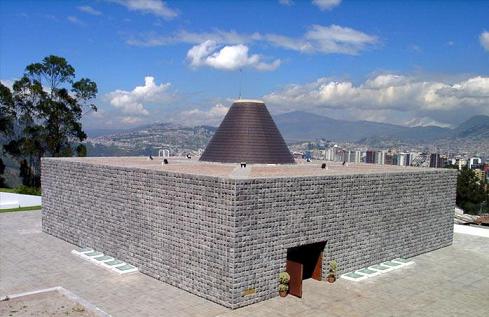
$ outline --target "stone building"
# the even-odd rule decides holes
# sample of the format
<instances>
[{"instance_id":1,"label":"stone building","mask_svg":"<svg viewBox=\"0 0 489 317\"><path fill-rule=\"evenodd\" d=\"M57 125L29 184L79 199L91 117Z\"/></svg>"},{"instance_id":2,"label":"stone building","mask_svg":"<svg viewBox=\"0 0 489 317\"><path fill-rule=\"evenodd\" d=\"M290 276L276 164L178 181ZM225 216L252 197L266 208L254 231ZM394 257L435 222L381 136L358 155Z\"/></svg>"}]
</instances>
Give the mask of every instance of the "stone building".
<instances>
[{"instance_id":1,"label":"stone building","mask_svg":"<svg viewBox=\"0 0 489 317\"><path fill-rule=\"evenodd\" d=\"M329 260L337 260L339 273L344 273L399 257L407 258L452 244L456 178L456 170L361 164L344 165L332 163L322 169L322 162L294 162L264 104L256 101L239 101L234 103L200 160L176 158L168 158L168 164L142 157L80 158L45 158L42 162L43 211L42 216L43 231L81 247L90 247L135 265L145 274L231 308L236 308L277 296L278 274L286 269L288 260L299 263L304 270L300 280L311 277L322 280L326 277Z\"/></svg>"}]
</instances>

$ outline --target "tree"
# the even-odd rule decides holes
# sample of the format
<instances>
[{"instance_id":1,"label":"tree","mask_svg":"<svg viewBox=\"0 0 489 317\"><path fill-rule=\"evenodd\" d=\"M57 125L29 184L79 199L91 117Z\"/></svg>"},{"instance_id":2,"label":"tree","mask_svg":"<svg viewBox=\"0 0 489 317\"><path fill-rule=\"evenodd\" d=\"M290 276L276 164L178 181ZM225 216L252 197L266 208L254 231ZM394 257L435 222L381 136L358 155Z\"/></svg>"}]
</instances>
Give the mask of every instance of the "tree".
<instances>
[{"instance_id":1,"label":"tree","mask_svg":"<svg viewBox=\"0 0 489 317\"><path fill-rule=\"evenodd\" d=\"M0 188L3 187L5 187L5 181L3 177L1 175L3 175L4 172L6 167L4 164L2 159L0 158Z\"/></svg>"},{"instance_id":2,"label":"tree","mask_svg":"<svg viewBox=\"0 0 489 317\"><path fill-rule=\"evenodd\" d=\"M457 205L461 208L466 212L470 214L478 214L481 208L481 204L487 199L487 195L484 183L477 178L474 171L467 167L463 167L458 176L457 183L457 194L456 201Z\"/></svg>"},{"instance_id":3,"label":"tree","mask_svg":"<svg viewBox=\"0 0 489 317\"><path fill-rule=\"evenodd\" d=\"M28 65L22 78L14 82L12 90L12 107L16 117L17 132L15 136L5 147L8 153L21 162L22 176L24 184L30 186L40 186L40 162L42 156L72 156L75 148L78 154L84 154L82 142L87 137L82 128L81 119L83 115L90 111L97 111L97 107L92 102L98 92L96 83L87 78L83 78L75 82L75 70L64 58L52 55L44 58L41 62Z\"/></svg>"},{"instance_id":4,"label":"tree","mask_svg":"<svg viewBox=\"0 0 489 317\"><path fill-rule=\"evenodd\" d=\"M9 88L4 85L0 82L0 137L8 135L12 133L14 120L15 120L14 104L12 94Z\"/></svg>"},{"instance_id":5,"label":"tree","mask_svg":"<svg viewBox=\"0 0 489 317\"><path fill-rule=\"evenodd\" d=\"M9 88L4 85L0 82L0 142L4 138L12 134L15 117L13 98ZM1 157L0 159L0 187L5 187L5 181L2 176L4 173L6 167ZM0 153L3 157L4 151L3 147L0 147Z\"/></svg>"}]
</instances>

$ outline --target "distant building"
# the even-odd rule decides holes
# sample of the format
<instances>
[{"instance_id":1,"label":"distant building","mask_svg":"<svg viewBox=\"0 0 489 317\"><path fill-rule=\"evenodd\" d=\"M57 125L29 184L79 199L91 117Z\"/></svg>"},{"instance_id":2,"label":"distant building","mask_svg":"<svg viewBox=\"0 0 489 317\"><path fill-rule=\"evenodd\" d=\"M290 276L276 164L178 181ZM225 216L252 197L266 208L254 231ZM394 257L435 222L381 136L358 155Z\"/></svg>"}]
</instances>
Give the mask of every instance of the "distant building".
<instances>
[{"instance_id":1,"label":"distant building","mask_svg":"<svg viewBox=\"0 0 489 317\"><path fill-rule=\"evenodd\" d=\"M430 156L430 167L435 168L441 168L446 166L447 159L439 154L437 153L432 153Z\"/></svg>"},{"instance_id":2,"label":"distant building","mask_svg":"<svg viewBox=\"0 0 489 317\"><path fill-rule=\"evenodd\" d=\"M473 157L469 159L468 164L468 168L471 169L472 169L473 164L474 165L478 165L482 164L482 162L481 158L477 157Z\"/></svg>"},{"instance_id":3,"label":"distant building","mask_svg":"<svg viewBox=\"0 0 489 317\"><path fill-rule=\"evenodd\" d=\"M414 153L402 153L402 154L405 158L405 164L403 165L407 166L410 166L412 160L414 156Z\"/></svg>"},{"instance_id":4,"label":"distant building","mask_svg":"<svg viewBox=\"0 0 489 317\"><path fill-rule=\"evenodd\" d=\"M487 164L484 164L482 170L485 172L487 173L485 174L489 173L489 163L485 163Z\"/></svg>"},{"instance_id":5,"label":"distant building","mask_svg":"<svg viewBox=\"0 0 489 317\"><path fill-rule=\"evenodd\" d=\"M303 158L304 153L302 152L293 152L292 154L294 158L295 159L299 159Z\"/></svg>"},{"instance_id":6,"label":"distant building","mask_svg":"<svg viewBox=\"0 0 489 317\"><path fill-rule=\"evenodd\" d=\"M359 151L348 151L346 157L347 157L347 161L353 163L360 163L361 161L361 152Z\"/></svg>"},{"instance_id":7,"label":"distant building","mask_svg":"<svg viewBox=\"0 0 489 317\"><path fill-rule=\"evenodd\" d=\"M456 165L459 170L460 170L465 166L467 165L467 161L465 159L461 158L454 158L456 159L451 159L450 164L455 165Z\"/></svg>"},{"instance_id":8,"label":"distant building","mask_svg":"<svg viewBox=\"0 0 489 317\"><path fill-rule=\"evenodd\" d=\"M378 151L376 152L375 163L377 164L384 165L385 159L385 157L386 151Z\"/></svg>"},{"instance_id":9,"label":"distant building","mask_svg":"<svg viewBox=\"0 0 489 317\"><path fill-rule=\"evenodd\" d=\"M409 166L411 162L412 153L400 153L396 155L395 160L395 165L404 166Z\"/></svg>"},{"instance_id":10,"label":"distant building","mask_svg":"<svg viewBox=\"0 0 489 317\"><path fill-rule=\"evenodd\" d=\"M364 162L374 164L375 162L375 160L376 152L371 150L368 150L366 153L366 161Z\"/></svg>"},{"instance_id":11,"label":"distant building","mask_svg":"<svg viewBox=\"0 0 489 317\"><path fill-rule=\"evenodd\" d=\"M334 161L336 156L336 151L337 147L330 147L325 150L325 154L324 159L330 161Z\"/></svg>"},{"instance_id":12,"label":"distant building","mask_svg":"<svg viewBox=\"0 0 489 317\"><path fill-rule=\"evenodd\" d=\"M397 157L397 155L390 153L385 153L384 158L384 164L387 165L396 165L398 164L394 164L394 157Z\"/></svg>"},{"instance_id":13,"label":"distant building","mask_svg":"<svg viewBox=\"0 0 489 317\"><path fill-rule=\"evenodd\" d=\"M480 181L485 181L486 177L486 173L483 170L479 169L474 169L475 175Z\"/></svg>"}]
</instances>

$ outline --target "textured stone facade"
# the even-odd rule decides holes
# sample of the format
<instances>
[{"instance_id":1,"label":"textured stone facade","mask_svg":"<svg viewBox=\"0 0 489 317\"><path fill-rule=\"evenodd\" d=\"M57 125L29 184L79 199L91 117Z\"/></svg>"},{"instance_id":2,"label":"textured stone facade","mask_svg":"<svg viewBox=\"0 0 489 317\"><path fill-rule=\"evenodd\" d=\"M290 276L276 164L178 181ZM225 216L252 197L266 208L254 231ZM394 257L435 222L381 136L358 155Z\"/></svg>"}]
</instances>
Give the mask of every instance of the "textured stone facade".
<instances>
[{"instance_id":1,"label":"textured stone facade","mask_svg":"<svg viewBox=\"0 0 489 317\"><path fill-rule=\"evenodd\" d=\"M322 264L323 277L327 276L329 260L337 260L339 274L344 273L399 257L410 257L452 244L453 234L453 216L455 203L456 171L439 169L419 172L333 176L243 180L237 181L236 200L235 276L238 289L254 287L260 300L276 296L276 275L285 268L288 248L319 242L326 242ZM243 299L237 292L232 300L247 304L255 302L256 298Z\"/></svg>"},{"instance_id":2,"label":"textured stone facade","mask_svg":"<svg viewBox=\"0 0 489 317\"><path fill-rule=\"evenodd\" d=\"M326 242L323 261L323 276L326 276L328 260L335 259L338 263L339 274L398 257L409 257L452 244L453 214L455 199L456 171L443 169L400 172L300 177L279 177L238 179L187 174L139 168L102 165L59 159L43 159L42 166L43 205L43 231L80 246L89 246L139 267L141 272L231 308L235 308L277 296L277 274L285 268L287 248L317 242Z\"/></svg>"},{"instance_id":3,"label":"textured stone facade","mask_svg":"<svg viewBox=\"0 0 489 317\"><path fill-rule=\"evenodd\" d=\"M53 159L42 159L42 180L43 200L42 223L43 231L79 246L90 247L136 266L143 273L226 306L231 303L233 256L231 250L235 222L233 213L235 185L232 181L212 177L183 175L149 170L96 165Z\"/></svg>"}]
</instances>

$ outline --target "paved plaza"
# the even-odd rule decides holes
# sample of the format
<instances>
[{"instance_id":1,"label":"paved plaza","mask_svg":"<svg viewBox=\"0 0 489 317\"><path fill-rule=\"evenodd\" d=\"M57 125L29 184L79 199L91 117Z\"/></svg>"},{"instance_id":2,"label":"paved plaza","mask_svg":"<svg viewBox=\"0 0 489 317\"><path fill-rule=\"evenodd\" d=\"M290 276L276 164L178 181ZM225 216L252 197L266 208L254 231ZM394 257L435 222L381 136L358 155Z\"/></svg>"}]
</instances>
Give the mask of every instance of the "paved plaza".
<instances>
[{"instance_id":1,"label":"paved plaza","mask_svg":"<svg viewBox=\"0 0 489 317\"><path fill-rule=\"evenodd\" d=\"M41 216L39 211L0 213L0 297L7 295L61 286L113 316L276 316L487 316L489 312L489 238L454 233L454 245L415 257L413 265L359 282L352 282L341 279L333 284L311 280L304 281L303 299L290 296L283 298L275 298L234 311L139 273L121 276L89 263L70 253L76 246L41 232Z\"/></svg>"}]
</instances>

